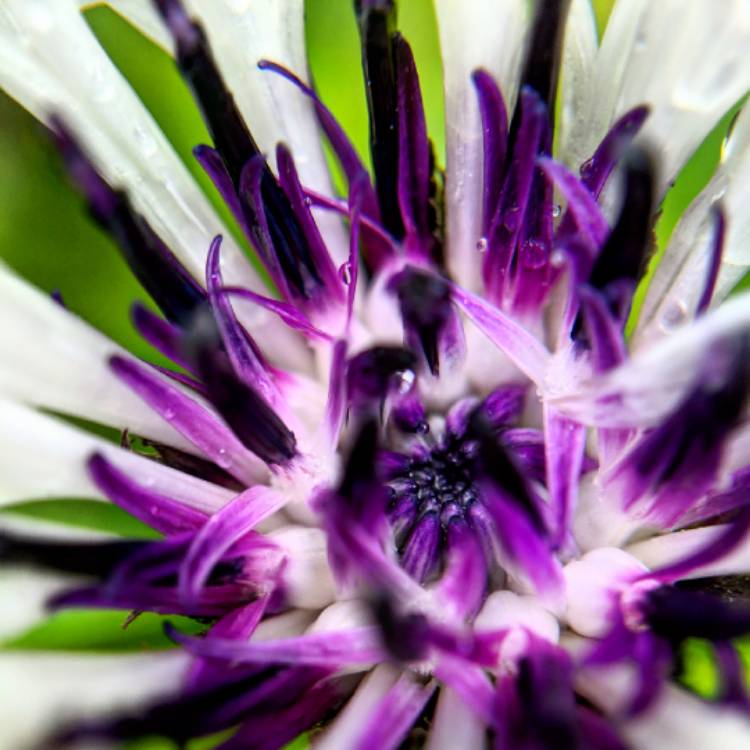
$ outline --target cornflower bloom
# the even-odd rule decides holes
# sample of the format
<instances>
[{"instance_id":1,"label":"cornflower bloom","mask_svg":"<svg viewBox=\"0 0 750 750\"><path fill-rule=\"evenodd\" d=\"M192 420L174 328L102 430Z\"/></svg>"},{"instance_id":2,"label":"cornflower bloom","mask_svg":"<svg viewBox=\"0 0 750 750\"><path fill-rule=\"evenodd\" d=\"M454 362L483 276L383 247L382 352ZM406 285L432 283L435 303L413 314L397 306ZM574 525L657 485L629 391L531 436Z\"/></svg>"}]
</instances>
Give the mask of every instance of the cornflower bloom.
<instances>
[{"instance_id":1,"label":"cornflower bloom","mask_svg":"<svg viewBox=\"0 0 750 750\"><path fill-rule=\"evenodd\" d=\"M19 632L51 609L100 608L187 616L204 625L200 633L166 625L178 649L140 655L1 653L3 748L101 746L156 735L180 742L221 733L220 748L280 748L306 731L315 748L569 749L749 747L748 698L733 641L750 630L742 577L750 565L750 458L745 414L750 372L750 296L728 294L747 270L750 109L740 111L713 179L684 214L656 270L631 339L623 335L636 288L648 264L656 211L683 164L722 115L750 89L750 15L745 0L619 0L599 46L588 0L480 0L436 0L446 94L447 166L441 173L428 138L417 70L408 41L397 32L395 0L356 0L370 121L372 176L306 77L302 0L112 0L108 3L173 52L214 140L194 152L257 251L276 293L269 291L229 237L149 116L93 38L73 0L4 0L0 9L0 84L48 125L95 221L115 238L134 273L164 315L136 306L132 321L145 340L174 363L173 370L139 361L5 268L0 269L0 500L83 497L110 500L160 533L158 540L86 533L5 514L0 522L4 633ZM679 686L684 644L695 637L713 644L720 676L717 696L704 701ZM60 417L77 417L124 431L119 448ZM346 197L333 193L319 138L325 138L345 177Z\"/></svg>"}]
</instances>

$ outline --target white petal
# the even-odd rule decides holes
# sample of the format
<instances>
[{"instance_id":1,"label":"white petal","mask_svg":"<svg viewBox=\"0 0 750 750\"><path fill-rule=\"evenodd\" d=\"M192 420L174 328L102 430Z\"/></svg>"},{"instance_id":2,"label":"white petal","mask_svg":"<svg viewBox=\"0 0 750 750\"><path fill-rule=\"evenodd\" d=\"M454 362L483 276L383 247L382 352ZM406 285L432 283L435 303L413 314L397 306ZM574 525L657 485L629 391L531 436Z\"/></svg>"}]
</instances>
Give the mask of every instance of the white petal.
<instances>
[{"instance_id":1,"label":"white petal","mask_svg":"<svg viewBox=\"0 0 750 750\"><path fill-rule=\"evenodd\" d=\"M147 110L103 50L82 17L75 0L6 0L0 8L0 87L38 118L46 123L53 112L63 118L81 140L103 175L112 185L126 190L138 209L196 279L204 278L206 257L211 238L223 233L222 263L227 283L263 290L263 283L226 231L206 199ZM247 306L238 306L260 343L271 343L269 349L281 362L303 368L311 364L297 338L269 314L254 308L252 317L247 315Z\"/></svg>"},{"instance_id":2,"label":"white petal","mask_svg":"<svg viewBox=\"0 0 750 750\"><path fill-rule=\"evenodd\" d=\"M353 746L353 740L360 736L362 726L367 720L376 706L398 679L399 673L395 667L387 664L381 664L366 676L359 686L351 699L329 727L314 742L314 750L339 750Z\"/></svg>"},{"instance_id":3,"label":"white petal","mask_svg":"<svg viewBox=\"0 0 750 750\"><path fill-rule=\"evenodd\" d=\"M291 610L291 611L265 619L259 624L252 637L252 641L265 641L290 638L302 635L310 626L314 619L314 614L309 610Z\"/></svg>"},{"instance_id":4,"label":"white petal","mask_svg":"<svg viewBox=\"0 0 750 750\"><path fill-rule=\"evenodd\" d=\"M285 550L288 556L283 575L285 597L291 606L309 609L319 609L333 602L336 596L335 585L328 561L327 542L325 533L317 527L289 526L272 532L268 536Z\"/></svg>"},{"instance_id":5,"label":"white petal","mask_svg":"<svg viewBox=\"0 0 750 750\"><path fill-rule=\"evenodd\" d=\"M584 555L581 559L570 562L563 570L566 586L566 608L565 617L569 626L582 635L589 637L603 637L611 626L610 615L614 595L624 588L627 578L644 571L645 567L625 551L615 548L601 548Z\"/></svg>"},{"instance_id":6,"label":"white petal","mask_svg":"<svg viewBox=\"0 0 750 750\"><path fill-rule=\"evenodd\" d=\"M461 698L450 688L443 687L440 691L434 719L429 734L426 746L427 750L457 750L457 748L472 748L472 750L481 750L487 746L485 734L486 728L484 722L468 708Z\"/></svg>"},{"instance_id":7,"label":"white petal","mask_svg":"<svg viewBox=\"0 0 750 750\"><path fill-rule=\"evenodd\" d=\"M588 98L591 93L589 82L598 48L597 31L591 0L573 0L570 7L566 28L562 54L560 78L561 107L558 113L556 132L557 139L556 152L564 155L570 152L569 141L573 138L577 122L578 113L588 106ZM573 169L577 168L581 164L570 164Z\"/></svg>"},{"instance_id":8,"label":"white petal","mask_svg":"<svg viewBox=\"0 0 750 750\"><path fill-rule=\"evenodd\" d=\"M750 216L746 208L750 202L750 106L746 105L740 113L722 153L722 160L713 178L685 212L673 234L651 282L642 308L634 340L635 347L647 344L669 332L677 325L693 316L698 302L705 286L712 243L713 225L710 212L714 203L720 201L727 219L721 270L712 302L713 306L720 303L750 266Z\"/></svg>"},{"instance_id":9,"label":"white petal","mask_svg":"<svg viewBox=\"0 0 750 750\"><path fill-rule=\"evenodd\" d=\"M37 569L22 565L2 565L0 571L0 642L21 633L45 618L49 613L45 607L50 598L81 581L79 577L68 574ZM101 532L81 529L65 524L42 521L18 514L0 513L0 531L12 533L35 538L81 542L111 539L112 536Z\"/></svg>"},{"instance_id":10,"label":"white petal","mask_svg":"<svg viewBox=\"0 0 750 750\"><path fill-rule=\"evenodd\" d=\"M0 263L0 319L4 320L0 334L0 394L12 399L119 428L127 428L134 432L180 448L191 450L188 443L111 373L107 363L112 355L124 355L125 351L76 316L64 309L49 297L16 276Z\"/></svg>"},{"instance_id":11,"label":"white petal","mask_svg":"<svg viewBox=\"0 0 750 750\"><path fill-rule=\"evenodd\" d=\"M710 543L728 529L723 525L713 526L674 532L649 539L632 545L626 548L627 552L652 570L664 567L688 557ZM750 541L746 540L727 555L711 563L698 567L686 574L685 578L697 578L711 576L742 574L750 573Z\"/></svg>"},{"instance_id":12,"label":"white petal","mask_svg":"<svg viewBox=\"0 0 750 750\"><path fill-rule=\"evenodd\" d=\"M588 107L579 113L576 139L571 143L565 160L574 165L588 158L613 122L632 107L645 103L651 106L652 112L639 138L656 146L662 167L660 193L671 183L680 168L717 121L750 87L750 67L747 63L746 52L750 36L750 10L745 0L725 0L718 9L715 0L659 0L618 0L609 19L589 84L593 88Z\"/></svg>"},{"instance_id":13,"label":"white petal","mask_svg":"<svg viewBox=\"0 0 750 750\"><path fill-rule=\"evenodd\" d=\"M620 730L629 747L645 750L663 750L668 747L683 750L705 750L710 747L725 750L743 750L750 745L750 722L738 712L728 708L702 701L684 690L667 685L663 689L654 705L641 715L623 722ZM581 694L607 713L616 713L626 705L636 686L635 673L631 668L618 665L609 665L604 668L576 670L576 687ZM585 642L578 641L570 644L575 652L584 653L588 648Z\"/></svg>"},{"instance_id":14,"label":"white petal","mask_svg":"<svg viewBox=\"0 0 750 750\"><path fill-rule=\"evenodd\" d=\"M75 585L78 579L61 574L42 572L24 567L3 565L0 569L0 630L0 640L6 640L22 633L50 615L45 606L50 599Z\"/></svg>"},{"instance_id":15,"label":"white petal","mask_svg":"<svg viewBox=\"0 0 750 750\"><path fill-rule=\"evenodd\" d=\"M117 711L135 709L144 702L176 692L189 664L189 658L184 652L171 652L112 656L54 653L0 653L0 704L3 708L3 720L0 724L0 747L22 750L36 746L50 734L68 722L105 716Z\"/></svg>"},{"instance_id":16,"label":"white petal","mask_svg":"<svg viewBox=\"0 0 750 750\"><path fill-rule=\"evenodd\" d=\"M162 22L150 1L138 0L79 0L80 8L85 9L102 5L107 5L154 41L165 49L171 52L173 47L171 36Z\"/></svg>"},{"instance_id":17,"label":"white petal","mask_svg":"<svg viewBox=\"0 0 750 750\"><path fill-rule=\"evenodd\" d=\"M694 384L701 370L700 365L714 343L724 338L746 331L750 328L750 292L735 296L713 311L661 341L653 347L638 351L633 358L575 394L551 397L551 401L562 411L573 418L586 424L607 427L647 427L657 423L673 410Z\"/></svg>"},{"instance_id":18,"label":"white petal","mask_svg":"<svg viewBox=\"0 0 750 750\"><path fill-rule=\"evenodd\" d=\"M673 687L668 687L655 705L642 716L623 725L623 734L632 746L644 750L663 750L670 747L682 750L705 750L709 748L720 748L724 750L744 750L750 746L750 721L738 711L701 701L687 692Z\"/></svg>"},{"instance_id":19,"label":"white petal","mask_svg":"<svg viewBox=\"0 0 750 750\"><path fill-rule=\"evenodd\" d=\"M481 235L482 178L483 151L481 122L476 93L470 77L477 68L484 68L494 76L500 87L510 114L514 106L518 88L518 79L528 18L528 10L526 0L435 0L443 62L446 110L447 178L446 190L448 266L458 283L470 289L479 289L481 257L476 248Z\"/></svg>"},{"instance_id":20,"label":"white petal","mask_svg":"<svg viewBox=\"0 0 750 750\"><path fill-rule=\"evenodd\" d=\"M156 492L178 500L190 506L209 512L214 512L234 496L230 491L166 467L113 445L18 403L0 399L0 504L29 499L56 498L79 498L102 499L102 495L89 478L85 463L92 453L100 452L137 482Z\"/></svg>"}]
</instances>

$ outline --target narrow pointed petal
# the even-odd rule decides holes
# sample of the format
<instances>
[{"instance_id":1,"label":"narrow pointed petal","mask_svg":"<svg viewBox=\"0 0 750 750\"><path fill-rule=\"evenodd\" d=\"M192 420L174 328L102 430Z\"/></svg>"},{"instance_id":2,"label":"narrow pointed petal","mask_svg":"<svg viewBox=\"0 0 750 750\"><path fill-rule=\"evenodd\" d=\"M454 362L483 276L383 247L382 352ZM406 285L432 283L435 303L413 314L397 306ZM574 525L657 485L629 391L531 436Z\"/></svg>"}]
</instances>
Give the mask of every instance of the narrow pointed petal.
<instances>
[{"instance_id":1,"label":"narrow pointed petal","mask_svg":"<svg viewBox=\"0 0 750 750\"><path fill-rule=\"evenodd\" d=\"M88 469L95 484L110 500L161 533L172 534L194 530L202 526L207 520L206 514L175 501L133 481L130 477L118 469L101 454L95 454L88 460Z\"/></svg>"}]
</instances>

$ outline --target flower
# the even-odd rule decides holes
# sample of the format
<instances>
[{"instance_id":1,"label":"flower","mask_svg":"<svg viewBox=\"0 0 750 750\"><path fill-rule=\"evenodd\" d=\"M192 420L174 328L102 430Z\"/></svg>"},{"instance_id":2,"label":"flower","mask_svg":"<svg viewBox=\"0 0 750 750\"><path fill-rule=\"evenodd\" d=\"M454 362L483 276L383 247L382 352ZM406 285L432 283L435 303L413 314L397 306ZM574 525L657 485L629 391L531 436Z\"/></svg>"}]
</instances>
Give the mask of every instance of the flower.
<instances>
[{"instance_id":1,"label":"flower","mask_svg":"<svg viewBox=\"0 0 750 750\"><path fill-rule=\"evenodd\" d=\"M742 0L726 1L723 15L710 0L617 3L600 48L586 0L540 2L531 17L524 2L436 1L444 57L448 146L445 185L428 139L417 71L408 41L397 33L394 0L355 1L369 106L373 180L331 113L305 81L300 0L110 3L170 48L203 113L214 143L194 151L255 248L279 296L274 298L222 229L145 111L99 49L72 2L7 0L0 18L3 87L49 125L72 179L164 316L136 306L132 321L145 340L175 364L168 370L138 360L2 268L0 471L3 500L75 496L107 498L163 535L157 540L83 535L3 516L0 552L13 605L4 607L3 629L18 630L39 616L39 604L184 615L206 625L200 635L167 625L179 650L141 657L0 655L10 712L1 731L6 746L99 744L162 734L179 742L228 730L221 748L280 747L309 730L317 747L395 748L408 739L431 747L577 748L746 746L748 700L733 639L750 631L748 605L727 596L747 568L749 519L746 409L750 312L747 294L725 299L748 265L744 248L750 109L741 110L716 175L686 213L657 268L631 341L623 333L651 249L655 212L677 172L714 123L750 86L745 54L750 18ZM692 637L714 644L721 680L717 699L703 702L677 686L684 645ZM124 430L119 449L54 415L76 416ZM346 178L346 200L332 190L317 134L323 133Z\"/></svg>"}]
</instances>

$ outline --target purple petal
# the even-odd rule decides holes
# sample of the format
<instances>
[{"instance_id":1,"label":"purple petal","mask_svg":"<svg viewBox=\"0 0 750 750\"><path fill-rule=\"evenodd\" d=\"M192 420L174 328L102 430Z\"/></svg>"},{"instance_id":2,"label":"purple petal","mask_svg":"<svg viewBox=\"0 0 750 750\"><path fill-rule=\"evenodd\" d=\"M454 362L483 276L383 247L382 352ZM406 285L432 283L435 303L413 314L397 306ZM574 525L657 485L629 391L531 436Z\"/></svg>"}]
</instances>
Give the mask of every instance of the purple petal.
<instances>
[{"instance_id":1,"label":"purple petal","mask_svg":"<svg viewBox=\"0 0 750 750\"><path fill-rule=\"evenodd\" d=\"M628 111L614 124L590 159L581 166L580 173L584 184L597 200L609 176L627 148L639 131L650 112L650 107L643 105Z\"/></svg>"},{"instance_id":2,"label":"purple petal","mask_svg":"<svg viewBox=\"0 0 750 750\"><path fill-rule=\"evenodd\" d=\"M263 486L256 486L245 491L212 516L201 528L192 542L180 567L178 588L181 596L187 602L198 600L202 589L213 568L230 548L263 520L284 506L288 500L283 495Z\"/></svg>"},{"instance_id":3,"label":"purple petal","mask_svg":"<svg viewBox=\"0 0 750 750\"><path fill-rule=\"evenodd\" d=\"M429 224L430 155L426 124L418 76L410 46L401 36L396 36L394 43L397 92L398 136L398 197L401 214L406 234L419 238L419 248L425 256L429 256L430 229Z\"/></svg>"},{"instance_id":4,"label":"purple petal","mask_svg":"<svg viewBox=\"0 0 750 750\"><path fill-rule=\"evenodd\" d=\"M140 303L135 303L133 307L131 313L134 326L145 340L158 351L178 365L189 369L182 352L180 329L156 315Z\"/></svg>"},{"instance_id":5,"label":"purple petal","mask_svg":"<svg viewBox=\"0 0 750 750\"><path fill-rule=\"evenodd\" d=\"M364 175L367 183L363 186L363 213L376 221L380 221L380 216L377 198L364 165L347 135L328 108L324 105L316 93L291 71L283 66L267 60L261 60L257 65L262 70L269 70L277 73L290 82L312 100L318 120L350 184Z\"/></svg>"},{"instance_id":6,"label":"purple petal","mask_svg":"<svg viewBox=\"0 0 750 750\"><path fill-rule=\"evenodd\" d=\"M272 404L278 397L278 392L266 369L252 340L245 329L241 326L227 297L222 292L222 277L220 263L221 236L216 236L211 244L206 261L206 279L210 303L226 350L236 374L250 386L256 389Z\"/></svg>"},{"instance_id":7,"label":"purple petal","mask_svg":"<svg viewBox=\"0 0 750 750\"><path fill-rule=\"evenodd\" d=\"M170 627L168 633L174 640L184 646L193 654L208 658L221 660L236 664L266 664L281 663L338 668L345 665L378 663L386 657L380 644L378 627L369 626L345 631L316 633L290 638L265 641L243 642L226 639L202 639L185 635Z\"/></svg>"},{"instance_id":8,"label":"purple petal","mask_svg":"<svg viewBox=\"0 0 750 750\"><path fill-rule=\"evenodd\" d=\"M586 438L586 427L564 417L552 407L547 406L544 411L547 484L554 521L553 548L558 549L569 546L572 531L571 524L578 497L578 483L581 472Z\"/></svg>"},{"instance_id":9,"label":"purple petal","mask_svg":"<svg viewBox=\"0 0 750 750\"><path fill-rule=\"evenodd\" d=\"M502 188L502 179L504 175L508 136L508 118L505 103L498 85L489 73L483 70L477 70L472 77L477 94L482 122L483 136L483 192L482 235L488 237L491 220L497 210Z\"/></svg>"},{"instance_id":10,"label":"purple petal","mask_svg":"<svg viewBox=\"0 0 750 750\"><path fill-rule=\"evenodd\" d=\"M280 186L286 194L305 238L312 262L319 275L325 289L319 302L338 302L342 295L341 283L327 248L313 217L303 191L294 161L290 152L284 144L278 144L276 151Z\"/></svg>"},{"instance_id":11,"label":"purple petal","mask_svg":"<svg viewBox=\"0 0 750 750\"><path fill-rule=\"evenodd\" d=\"M710 257L709 269L704 288L696 308L696 316L701 315L709 308L716 284L721 266L723 248L725 240L726 228L726 216L723 208L719 205L715 205L712 209L714 224L714 233L712 247Z\"/></svg>"},{"instance_id":12,"label":"purple petal","mask_svg":"<svg viewBox=\"0 0 750 750\"><path fill-rule=\"evenodd\" d=\"M550 355L542 343L514 320L480 297L454 285L452 289L452 300L483 333L526 375L537 385L542 385L548 360Z\"/></svg>"},{"instance_id":13,"label":"purple petal","mask_svg":"<svg viewBox=\"0 0 750 750\"><path fill-rule=\"evenodd\" d=\"M610 228L594 197L566 167L548 157L540 157L538 163L541 168L554 183L566 201L569 211L578 231L592 249L598 249L604 242L609 234Z\"/></svg>"}]
</instances>

